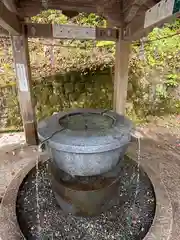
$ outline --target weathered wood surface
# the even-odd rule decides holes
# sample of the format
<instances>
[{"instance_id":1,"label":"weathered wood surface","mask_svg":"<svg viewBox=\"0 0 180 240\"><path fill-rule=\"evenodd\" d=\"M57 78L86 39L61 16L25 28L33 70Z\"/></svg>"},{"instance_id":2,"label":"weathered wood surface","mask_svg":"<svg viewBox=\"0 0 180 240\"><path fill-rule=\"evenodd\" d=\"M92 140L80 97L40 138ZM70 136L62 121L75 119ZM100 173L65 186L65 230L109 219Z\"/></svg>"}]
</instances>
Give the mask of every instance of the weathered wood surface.
<instances>
[{"instance_id":1,"label":"weathered wood surface","mask_svg":"<svg viewBox=\"0 0 180 240\"><path fill-rule=\"evenodd\" d=\"M15 2L15 0L2 0L2 1L8 10L14 13L18 14L17 9Z\"/></svg>"},{"instance_id":2,"label":"weathered wood surface","mask_svg":"<svg viewBox=\"0 0 180 240\"><path fill-rule=\"evenodd\" d=\"M133 20L136 15L140 15L144 13L147 9L151 7L160 0L102 0L70 0L53 0L49 1L31 0L32 1L26 0L20 0L18 8L19 15L23 17L26 16L33 16L37 14L41 11L47 8L51 9L55 9L68 11L67 14L71 12L80 12L95 13L104 16L112 25L116 26L121 27L126 24Z\"/></svg>"},{"instance_id":3,"label":"weathered wood surface","mask_svg":"<svg viewBox=\"0 0 180 240\"><path fill-rule=\"evenodd\" d=\"M33 103L31 95L31 77L30 64L28 50L28 42L27 37L23 36L12 36L12 44L15 63L15 66L18 83L19 100L20 104L21 112L23 123L26 140L27 144L34 145L38 143L38 141L36 129L36 121Z\"/></svg>"},{"instance_id":4,"label":"weathered wood surface","mask_svg":"<svg viewBox=\"0 0 180 240\"><path fill-rule=\"evenodd\" d=\"M180 17L180 11L176 13L164 18L159 21L156 22L151 25L146 27L145 24L145 11L142 15L138 16L135 17L134 20L127 25L124 30L124 39L137 40L143 37L148 35L153 29L155 27L161 27L166 21L166 23L169 22L169 23L174 21L176 18Z\"/></svg>"},{"instance_id":5,"label":"weathered wood surface","mask_svg":"<svg viewBox=\"0 0 180 240\"><path fill-rule=\"evenodd\" d=\"M71 17L75 15L79 12L95 13L104 17L107 19L109 26L113 27L124 28L124 38L130 40L135 40L140 38L148 34L152 30L154 26L159 26L166 22L170 21L174 18L170 17L162 21L158 22L149 27L144 27L145 14L147 10L157 4L159 5L163 1L157 0L93 0L52 0L50 1L46 0L40 1L42 0L19 0L17 5L15 0L4 0L1 3L1 11L3 8L3 14L1 14L1 20L0 24L3 28L7 30L13 34L18 34L20 24L15 14L13 13L17 13L18 17L23 20L27 17L33 16L39 13L43 10L49 9L53 9L62 10L66 14ZM48 28L43 31L44 26L42 24L42 30L39 28L39 35L45 34L41 37L48 37L49 35ZM99 40L104 40L105 35ZM174 17L177 17L180 14L175 14Z\"/></svg>"},{"instance_id":6,"label":"weathered wood surface","mask_svg":"<svg viewBox=\"0 0 180 240\"><path fill-rule=\"evenodd\" d=\"M120 114L125 114L126 104L127 93L128 83L128 69L129 63L130 47L130 43L131 42L122 40L122 35L123 33L121 31L120 35L119 40L116 44L116 48L115 65L114 87L114 101L113 106L115 111Z\"/></svg>"},{"instance_id":7,"label":"weathered wood surface","mask_svg":"<svg viewBox=\"0 0 180 240\"><path fill-rule=\"evenodd\" d=\"M130 22L137 16L137 17L143 14L146 10L154 5L159 0L154 1L150 0L130 0L132 1L123 0L123 7L124 17L124 21L126 24Z\"/></svg>"},{"instance_id":8,"label":"weathered wood surface","mask_svg":"<svg viewBox=\"0 0 180 240\"><path fill-rule=\"evenodd\" d=\"M9 32L3 28L1 26L0 29L0 36L8 36L9 34Z\"/></svg>"},{"instance_id":9,"label":"weathered wood surface","mask_svg":"<svg viewBox=\"0 0 180 240\"><path fill-rule=\"evenodd\" d=\"M0 26L9 32L11 32L11 34L15 35L19 35L21 32L21 25L17 16L13 13L9 11L2 1L0 1Z\"/></svg>"},{"instance_id":10,"label":"weathered wood surface","mask_svg":"<svg viewBox=\"0 0 180 240\"><path fill-rule=\"evenodd\" d=\"M2 0L0 3L0 8L1 12L0 16L0 25L9 32L13 35L17 35L21 31L21 27L19 19L23 20L27 17L33 16L39 13L43 10L50 9L54 9L61 10L70 17L75 16L79 12L95 13L104 17L107 19L109 26L113 27L124 28L125 30L125 34L124 38L131 40L135 40L140 38L148 34L152 30L154 26L159 26L166 22L170 21L174 18L178 17L180 13L171 16L161 21L156 23L149 27L144 26L145 18L145 14L148 9L152 7L156 4L161 5L162 1L158 0L92 0L52 0L50 1L46 0L40 1L42 0L19 0L18 3L14 0ZM44 37L47 37L48 33L44 32ZM0 31L4 34L7 32ZM40 34L44 29L40 30ZM17 13L17 16L14 14Z\"/></svg>"},{"instance_id":11,"label":"weathered wood surface","mask_svg":"<svg viewBox=\"0 0 180 240\"><path fill-rule=\"evenodd\" d=\"M74 25L62 25L58 24L54 25L48 24L34 24L29 23L25 24L26 33L28 37L39 38L43 37L44 38L52 38L67 39L71 39L92 40L99 40L116 41L118 38L118 32L120 32L116 29L110 28L100 28L86 27Z\"/></svg>"}]
</instances>

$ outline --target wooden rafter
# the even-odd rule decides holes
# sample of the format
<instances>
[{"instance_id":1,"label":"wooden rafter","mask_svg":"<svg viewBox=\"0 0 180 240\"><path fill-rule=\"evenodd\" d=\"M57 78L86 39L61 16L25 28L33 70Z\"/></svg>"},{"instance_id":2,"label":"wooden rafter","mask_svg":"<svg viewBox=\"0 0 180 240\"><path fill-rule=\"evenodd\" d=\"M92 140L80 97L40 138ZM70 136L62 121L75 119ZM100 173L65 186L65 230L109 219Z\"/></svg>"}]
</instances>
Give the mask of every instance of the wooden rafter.
<instances>
[{"instance_id":1,"label":"wooden rafter","mask_svg":"<svg viewBox=\"0 0 180 240\"><path fill-rule=\"evenodd\" d=\"M121 26L121 0L78 0L74 1L64 0L50 0L52 1L48 1L48 9L55 9L65 11L93 13L103 16L110 22L111 22L113 26ZM36 15L46 8L43 7L42 1L36 0L31 1L27 0L20 0L19 3L18 10L19 14L21 17L25 17L29 16L30 17Z\"/></svg>"},{"instance_id":2,"label":"wooden rafter","mask_svg":"<svg viewBox=\"0 0 180 240\"><path fill-rule=\"evenodd\" d=\"M1 27L0 28L0 36L8 36L9 35L8 31L7 31Z\"/></svg>"},{"instance_id":3,"label":"wooden rafter","mask_svg":"<svg viewBox=\"0 0 180 240\"><path fill-rule=\"evenodd\" d=\"M127 23L132 21L132 20L136 15L141 6L147 2L147 0L133 0L130 7L128 9L124 14L124 22L126 22Z\"/></svg>"},{"instance_id":4,"label":"wooden rafter","mask_svg":"<svg viewBox=\"0 0 180 240\"><path fill-rule=\"evenodd\" d=\"M17 14L18 13L17 10L15 3L15 1L13 0L2 0L2 1L8 10L12 12Z\"/></svg>"},{"instance_id":5,"label":"wooden rafter","mask_svg":"<svg viewBox=\"0 0 180 240\"><path fill-rule=\"evenodd\" d=\"M92 40L94 39L99 40L116 41L118 38L118 32L120 32L116 29L110 28L98 28L78 26L74 25L63 25L57 24L53 25L49 24L38 24L26 23L25 26L26 31L26 35L29 37L39 38L43 37L44 38L52 38L67 39Z\"/></svg>"},{"instance_id":6,"label":"wooden rafter","mask_svg":"<svg viewBox=\"0 0 180 240\"><path fill-rule=\"evenodd\" d=\"M3 2L0 2L0 26L1 26L11 34L14 35L19 35L21 32L21 26L19 21L16 15L16 14L13 13L9 11L6 7Z\"/></svg>"},{"instance_id":7,"label":"wooden rafter","mask_svg":"<svg viewBox=\"0 0 180 240\"><path fill-rule=\"evenodd\" d=\"M178 12L174 13L173 8L167 11L169 12L165 13L164 10L159 10L160 9L162 4L167 3L164 1L160 1L159 3L153 6L153 8L160 8L156 10L158 13L156 17L155 11L155 10L150 9L139 16L137 16L125 27L124 34L124 39L128 39L135 40L139 39L144 36L145 36L155 27L162 26L165 22L169 22L180 16L180 6L179 8L179 12L177 8L176 11ZM147 18L148 11L150 14L152 11L153 15L153 16L150 16ZM162 15L161 16L161 12L159 11L162 11Z\"/></svg>"},{"instance_id":8,"label":"wooden rafter","mask_svg":"<svg viewBox=\"0 0 180 240\"><path fill-rule=\"evenodd\" d=\"M95 13L103 16L107 19L111 26L122 27L126 24L130 23L137 15L141 15L150 7L160 0L101 0L55 0L47 1L47 4L43 4L43 1L37 0L18 0L18 7L14 3L15 0L3 0L8 8L11 12L17 12L19 17L22 18L34 16L41 12L42 10L49 9L55 9L64 11L69 16L75 16L78 12Z\"/></svg>"},{"instance_id":9,"label":"wooden rafter","mask_svg":"<svg viewBox=\"0 0 180 240\"><path fill-rule=\"evenodd\" d=\"M131 0L130 4L129 5L125 7L125 2L124 5L124 10L123 8L124 14L124 21L125 23L129 23L137 16L141 15L147 10L157 3L158 2L161 0ZM126 2L128 1L123 0Z\"/></svg>"},{"instance_id":10,"label":"wooden rafter","mask_svg":"<svg viewBox=\"0 0 180 240\"><path fill-rule=\"evenodd\" d=\"M13 51L15 62L15 66L18 83L19 94L19 98L26 139L27 143L32 144L38 144L35 113L31 93L31 76L29 56L28 45L28 37L67 39L82 39L107 40L116 41L116 55L114 89L114 109L119 113L125 113L125 106L127 94L128 80L128 67L130 51L130 44L131 40L140 38L151 30L153 26L156 26L162 22L158 20L152 21L146 18L146 10L161 0L50 0L44 5L42 0L0 0L0 26L2 26L2 32L9 32L12 36ZM111 26L115 26L122 29L121 30L110 28L96 28L62 25L40 24L25 23L25 17L29 18L46 9L55 9L64 11L70 16L75 16L78 12L95 13L105 17ZM20 23L19 19L24 19L24 23ZM18 6L14 3L18 1ZM167 2L171 0L163 0Z\"/></svg>"},{"instance_id":11,"label":"wooden rafter","mask_svg":"<svg viewBox=\"0 0 180 240\"><path fill-rule=\"evenodd\" d=\"M96 7L90 3L94 1L88 1L83 2L83 0L69 2L66 0L60 0L62 1L56 0L50 0L52 1L47 1L48 9L52 9L69 11L78 12L88 12L86 13L96 12ZM42 3L42 1L38 0L31 1L27 0L22 0L24 1L19 1L18 12L19 10L19 15L21 15L23 17L30 16L30 17L40 13L42 10L46 10L46 9Z\"/></svg>"}]
</instances>

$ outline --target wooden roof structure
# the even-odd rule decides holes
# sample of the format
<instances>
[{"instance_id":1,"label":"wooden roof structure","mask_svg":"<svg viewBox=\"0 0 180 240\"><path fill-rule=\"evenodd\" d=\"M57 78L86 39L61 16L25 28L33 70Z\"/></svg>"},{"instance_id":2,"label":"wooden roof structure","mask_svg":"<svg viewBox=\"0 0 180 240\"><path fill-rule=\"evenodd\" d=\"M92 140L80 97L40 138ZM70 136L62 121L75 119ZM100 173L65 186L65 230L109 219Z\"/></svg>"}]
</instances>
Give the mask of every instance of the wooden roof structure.
<instances>
[{"instance_id":1,"label":"wooden roof structure","mask_svg":"<svg viewBox=\"0 0 180 240\"><path fill-rule=\"evenodd\" d=\"M36 118L31 93L31 73L28 46L28 38L30 37L58 39L109 40L116 42L115 77L114 75L114 111L124 114L127 93L128 79L128 68L130 48L130 44L132 40L140 39L141 37L145 36L151 31L154 26L158 26L165 22L169 21L175 17L180 16L180 0L92 0L0 0L0 36L9 34L11 37L15 64L16 74L18 82L19 99L27 144L37 144L38 140L36 126ZM109 26L108 28L93 28L81 26L72 26L57 24L39 24L30 22L29 18L38 14L43 10L54 9L61 10L66 15L71 17L76 15L81 12L91 13L95 13L106 18Z\"/></svg>"},{"instance_id":2,"label":"wooden roof structure","mask_svg":"<svg viewBox=\"0 0 180 240\"><path fill-rule=\"evenodd\" d=\"M56 9L65 11L65 13L70 14L73 10L73 12L77 12L96 13L103 16L114 25L119 27L132 21L135 16L140 16L145 11L155 5L160 0L51 0L47 1L43 0L42 1L38 0L22 0L16 1L16 4L13 4L13 1L11 0L11 5L9 5L9 10L16 12L21 18L27 17L31 17L41 12L42 10L47 8L52 9ZM8 1L4 1L7 3Z\"/></svg>"},{"instance_id":3,"label":"wooden roof structure","mask_svg":"<svg viewBox=\"0 0 180 240\"><path fill-rule=\"evenodd\" d=\"M143 29L144 20L146 11L158 3L163 2L159 0L1 0L0 7L2 13L7 16L9 15L11 17L11 21L16 29L18 29L17 22L19 21L23 22L27 18L34 16L38 14L43 10L48 9L53 9L62 10L65 15L69 16L73 16L80 12L95 13L102 16L106 18L110 26L114 27L123 28L129 28L133 29L133 33ZM179 0L163 0L166 2L171 2ZM7 34L7 29L5 26L4 34ZM3 30L1 28L0 35L3 35ZM3 25L0 24L3 28ZM7 20L10 21L10 19Z\"/></svg>"}]
</instances>

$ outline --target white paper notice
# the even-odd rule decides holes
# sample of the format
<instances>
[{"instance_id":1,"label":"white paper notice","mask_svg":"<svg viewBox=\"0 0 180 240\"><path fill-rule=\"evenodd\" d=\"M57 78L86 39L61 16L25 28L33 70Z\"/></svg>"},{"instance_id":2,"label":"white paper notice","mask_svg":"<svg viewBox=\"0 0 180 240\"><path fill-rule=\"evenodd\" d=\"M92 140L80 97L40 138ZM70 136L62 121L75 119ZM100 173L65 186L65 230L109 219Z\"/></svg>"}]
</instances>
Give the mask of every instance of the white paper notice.
<instances>
[{"instance_id":1,"label":"white paper notice","mask_svg":"<svg viewBox=\"0 0 180 240\"><path fill-rule=\"evenodd\" d=\"M20 91L28 91L29 87L28 89L28 84L26 75L25 68L24 64L16 64L16 71L19 83L19 87Z\"/></svg>"}]
</instances>

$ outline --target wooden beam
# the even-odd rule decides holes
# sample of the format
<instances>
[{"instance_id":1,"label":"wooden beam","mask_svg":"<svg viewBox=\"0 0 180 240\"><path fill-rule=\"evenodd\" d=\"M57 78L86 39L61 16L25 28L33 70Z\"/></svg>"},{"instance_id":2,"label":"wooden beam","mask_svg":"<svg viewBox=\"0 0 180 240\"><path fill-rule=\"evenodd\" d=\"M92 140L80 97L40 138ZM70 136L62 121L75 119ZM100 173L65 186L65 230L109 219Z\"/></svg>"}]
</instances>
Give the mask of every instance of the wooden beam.
<instances>
[{"instance_id":1,"label":"wooden beam","mask_svg":"<svg viewBox=\"0 0 180 240\"><path fill-rule=\"evenodd\" d=\"M124 15L124 21L125 23L129 23L136 15L139 9L139 5L132 5L132 6Z\"/></svg>"},{"instance_id":2,"label":"wooden beam","mask_svg":"<svg viewBox=\"0 0 180 240\"><path fill-rule=\"evenodd\" d=\"M125 27L123 35L125 35L122 37L126 40L135 40L142 37L145 34L144 25L145 14L142 14L144 15L134 18L133 22L132 22Z\"/></svg>"},{"instance_id":3,"label":"wooden beam","mask_svg":"<svg viewBox=\"0 0 180 240\"><path fill-rule=\"evenodd\" d=\"M176 7L176 5L170 5L174 2L170 0L167 0L169 1L163 0L151 8L142 15L134 18L132 22L125 27L124 32L124 39L131 40L136 40L146 35L153 30L154 27L158 27L163 25L165 23L173 21L175 19L180 16L180 6L179 2ZM165 4L171 4L169 5L165 6L167 5ZM175 0L176 3L177 0Z\"/></svg>"},{"instance_id":4,"label":"wooden beam","mask_svg":"<svg viewBox=\"0 0 180 240\"><path fill-rule=\"evenodd\" d=\"M28 49L28 40L26 36L22 35L20 36L12 36L12 41L13 53L14 57L16 74L18 82L19 101L21 110L21 114L23 122L24 130L27 144L34 145L38 144L38 140L36 128L36 122L34 108L31 93L31 76L30 65Z\"/></svg>"},{"instance_id":5,"label":"wooden beam","mask_svg":"<svg viewBox=\"0 0 180 240\"><path fill-rule=\"evenodd\" d=\"M21 25L16 15L16 14L13 13L8 10L2 1L0 1L0 26L1 26L11 34L14 35L19 35L21 32Z\"/></svg>"},{"instance_id":6,"label":"wooden beam","mask_svg":"<svg viewBox=\"0 0 180 240\"><path fill-rule=\"evenodd\" d=\"M127 11L124 12L124 22L127 23L131 22L132 20L136 15L141 6L145 4L148 0L134 0L131 2L131 6L128 7Z\"/></svg>"},{"instance_id":7,"label":"wooden beam","mask_svg":"<svg viewBox=\"0 0 180 240\"><path fill-rule=\"evenodd\" d=\"M1 27L0 28L0 36L8 36L9 35L8 31L7 31Z\"/></svg>"},{"instance_id":8,"label":"wooden beam","mask_svg":"<svg viewBox=\"0 0 180 240\"><path fill-rule=\"evenodd\" d=\"M89 40L87 39L96 40L94 39L99 40L116 41L118 38L118 31L117 29L109 28L96 28L72 25L67 25L53 24L55 25L49 24L39 24L25 23L26 33L28 37L39 38L43 37L44 38L68 39L72 39Z\"/></svg>"},{"instance_id":9,"label":"wooden beam","mask_svg":"<svg viewBox=\"0 0 180 240\"><path fill-rule=\"evenodd\" d=\"M21 13L25 16L30 16L30 17L38 14L43 10L45 10L42 3L43 2L47 3L49 9L63 10L68 11L75 11L80 12L95 13L96 11L96 6L95 4L91 4L89 1L83 0L74 1L64 0L50 0L52 1L46 0L23 0L24 1L19 1L19 5L18 8Z\"/></svg>"},{"instance_id":10,"label":"wooden beam","mask_svg":"<svg viewBox=\"0 0 180 240\"><path fill-rule=\"evenodd\" d=\"M15 0L2 0L2 1L9 11L13 12L14 13L18 14L17 9L15 4Z\"/></svg>"},{"instance_id":11,"label":"wooden beam","mask_svg":"<svg viewBox=\"0 0 180 240\"><path fill-rule=\"evenodd\" d=\"M144 27L144 21L145 17L144 15L139 17L132 21L134 22L130 24L124 29L124 40L137 40L148 35L153 29L153 28L158 27L163 27L161 26L165 23L168 23L173 22L176 18L180 17L180 13L177 13L169 17L167 17L164 21L164 19L152 25L145 28Z\"/></svg>"},{"instance_id":12,"label":"wooden beam","mask_svg":"<svg viewBox=\"0 0 180 240\"><path fill-rule=\"evenodd\" d=\"M22 17L29 16L29 17L34 16L38 14L48 6L49 9L53 9L67 11L82 12L91 13L95 13L98 15L103 16L111 22L113 26L121 26L121 4L122 0L110 0L112 1L106 0L74 0L24 0L20 0L18 6L18 10L20 14ZM42 4L42 2L46 3L47 4ZM42 6L45 5L44 7Z\"/></svg>"},{"instance_id":13,"label":"wooden beam","mask_svg":"<svg viewBox=\"0 0 180 240\"><path fill-rule=\"evenodd\" d=\"M128 68L129 64L130 46L130 42L122 40L122 34L121 32L119 40L116 44L115 66L114 85L114 102L113 106L115 111L120 114L125 114L126 104L127 93L128 83Z\"/></svg>"}]
</instances>

